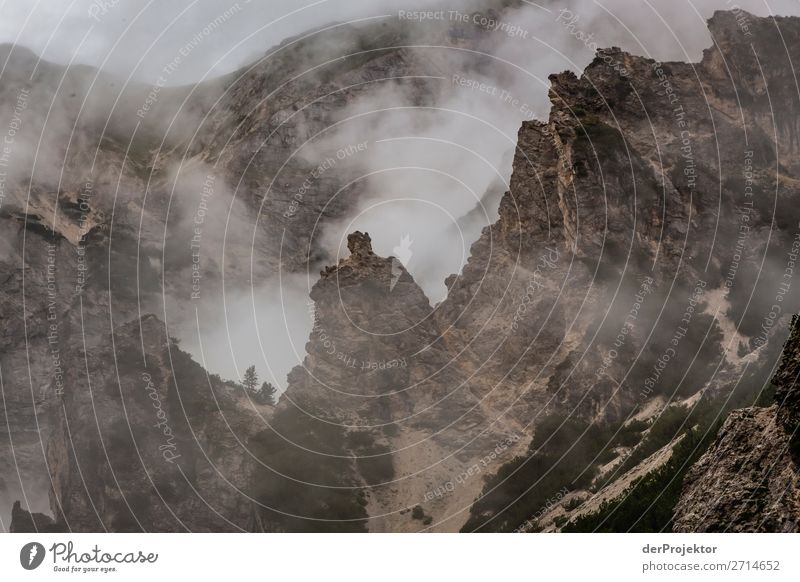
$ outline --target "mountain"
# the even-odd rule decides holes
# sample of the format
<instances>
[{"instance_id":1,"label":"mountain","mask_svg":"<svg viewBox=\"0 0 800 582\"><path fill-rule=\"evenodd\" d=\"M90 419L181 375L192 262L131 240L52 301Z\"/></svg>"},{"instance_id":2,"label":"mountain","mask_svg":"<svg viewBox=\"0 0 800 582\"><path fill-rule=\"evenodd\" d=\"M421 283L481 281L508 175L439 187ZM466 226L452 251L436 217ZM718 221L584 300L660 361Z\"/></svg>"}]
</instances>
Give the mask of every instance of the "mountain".
<instances>
[{"instance_id":1,"label":"mountain","mask_svg":"<svg viewBox=\"0 0 800 582\"><path fill-rule=\"evenodd\" d=\"M794 211L797 91L790 83L792 46L797 42L797 19L752 19L754 37L744 35L733 13L717 12L708 23L714 44L699 63L659 63L613 49L601 52L580 78L569 72L551 77L553 106L549 123L523 125L515 172L517 198L508 197L500 212L522 226L514 240L523 248L549 240L575 250L567 255L573 275L558 292L585 298L569 314L552 370L542 373L555 415L540 424L527 453L504 467L487 484L473 508L465 530L669 531L684 472L709 444L728 410L757 401L775 364L789 315L798 309L796 296L789 293L798 220ZM538 313L566 302L550 294L540 297ZM522 211L535 208L538 212L529 218ZM559 329L549 323L542 331Z\"/></svg>"},{"instance_id":2,"label":"mountain","mask_svg":"<svg viewBox=\"0 0 800 582\"><path fill-rule=\"evenodd\" d=\"M3 201L1 316L5 330L0 351L8 432L2 452L2 501L13 510L13 530L41 527L87 531L649 531L693 528L703 506L695 488L740 477L708 457L717 449L745 456L765 426L776 444L790 438L769 419L785 413L752 407L763 404L799 297L791 291L798 229L798 89L789 57L800 43L798 18L749 18L747 35L732 12L717 12L708 22L713 42L699 63L660 63L613 48L601 50L580 77L569 71L550 76L550 117L521 123L510 185L500 197L498 219L484 228L462 270L446 278L447 298L433 305L409 271L407 244L388 257L376 253L369 232L350 232L344 259L327 248L317 224L339 222L374 194L345 166L322 171L319 156L343 146L338 135L315 152L293 155L306 141L336 125L359 99L378 99L377 87L413 76L404 92L412 106L436 105L444 97L433 78L457 65L437 52L406 46L410 29L392 25L334 26L315 36L289 39L253 65L211 83L166 89L138 116L150 93L83 68L66 71L45 63L32 76L30 112L41 106L34 93L53 95L65 121L50 128L53 165L36 164ZM213 298L231 286L244 287L283 271L310 277L311 334L277 406L254 403L241 386L209 373L173 340L179 322L214 325L194 293ZM474 26L452 25L445 40L451 47L491 51L498 39ZM121 106L85 114L79 103L99 78ZM35 57L8 47L23 87ZM464 57L456 64L477 75L491 70L491 61ZM761 477L755 470L725 502L736 505ZM766 496L739 529L753 529L763 507L775 507L778 497ZM297 75L332 52L351 55ZM4 85L3 104L19 102L18 85ZM784 469L780 479L792 476L787 459L769 451ZM785 515L764 526L792 529ZM38 514L47 495L52 519ZM733 429L752 436L730 442ZM55 80L71 79L66 93ZM414 29L415 39L436 32Z\"/></svg>"}]
</instances>

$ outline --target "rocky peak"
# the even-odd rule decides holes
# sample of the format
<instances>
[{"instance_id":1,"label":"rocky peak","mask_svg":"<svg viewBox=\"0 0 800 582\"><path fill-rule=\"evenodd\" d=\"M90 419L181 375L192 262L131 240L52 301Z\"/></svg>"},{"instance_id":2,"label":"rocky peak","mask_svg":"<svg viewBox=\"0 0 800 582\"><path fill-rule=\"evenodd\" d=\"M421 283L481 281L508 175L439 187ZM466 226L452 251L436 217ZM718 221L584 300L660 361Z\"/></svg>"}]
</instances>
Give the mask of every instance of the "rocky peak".
<instances>
[{"instance_id":1,"label":"rocky peak","mask_svg":"<svg viewBox=\"0 0 800 582\"><path fill-rule=\"evenodd\" d=\"M374 328L376 323L383 332L390 333L386 327L393 327L389 321L409 323L409 318L424 318L431 310L430 303L422 290L413 279L400 260L393 257L382 257L374 253L369 233L356 231L348 235L349 256L339 260L338 264L326 267L321 273L321 278L312 290L311 297L317 304L317 313L329 320L342 318L342 323L363 327ZM387 318L387 309L395 315ZM345 313L334 314L340 311Z\"/></svg>"},{"instance_id":2,"label":"rocky peak","mask_svg":"<svg viewBox=\"0 0 800 582\"><path fill-rule=\"evenodd\" d=\"M800 132L798 85L792 61L792 49L800 40L800 34L794 18L776 17L759 18L740 9L717 13L707 22L715 45L704 52L701 64L710 80L709 88L718 95L731 98L735 86L740 102L744 105L745 115L753 116L755 123L760 125L768 132L778 130L784 157L781 162L797 171L796 155Z\"/></svg>"},{"instance_id":3,"label":"rocky peak","mask_svg":"<svg viewBox=\"0 0 800 582\"><path fill-rule=\"evenodd\" d=\"M717 10L707 22L708 28L713 40L719 46L728 48L733 42L737 44L752 37L755 29L763 19L741 9L734 10Z\"/></svg>"},{"instance_id":4,"label":"rocky peak","mask_svg":"<svg viewBox=\"0 0 800 582\"><path fill-rule=\"evenodd\" d=\"M391 270L391 259L378 256L373 252L370 234L356 231L348 235L347 243L350 256L340 259L338 264L327 266L321 273L322 281L332 278L340 282L347 279L379 279L384 278L387 270Z\"/></svg>"},{"instance_id":5,"label":"rocky peak","mask_svg":"<svg viewBox=\"0 0 800 582\"><path fill-rule=\"evenodd\" d=\"M366 527L367 513L363 507L391 493L388 487L379 487L395 478L395 467L389 444L400 432L395 420L412 418L415 406L423 401L428 386L415 383L414 370L428 370L418 353L436 336L429 301L399 260L375 255L369 234L356 231L348 236L349 256L326 268L311 291L313 324L303 363L289 373L289 386L276 411L270 431L265 431L255 451L269 470L259 470L255 477L258 500L266 507L280 507L297 518L265 511L262 518L266 528L283 531L331 530L336 531L360 531ZM322 524L303 518L307 516L335 514L340 520ZM291 496L279 495L291 488Z\"/></svg>"},{"instance_id":6,"label":"rocky peak","mask_svg":"<svg viewBox=\"0 0 800 582\"><path fill-rule=\"evenodd\" d=\"M348 248L351 254L355 258L359 258L374 255L372 248L371 238L367 232L363 233L357 231L348 235Z\"/></svg>"}]
</instances>

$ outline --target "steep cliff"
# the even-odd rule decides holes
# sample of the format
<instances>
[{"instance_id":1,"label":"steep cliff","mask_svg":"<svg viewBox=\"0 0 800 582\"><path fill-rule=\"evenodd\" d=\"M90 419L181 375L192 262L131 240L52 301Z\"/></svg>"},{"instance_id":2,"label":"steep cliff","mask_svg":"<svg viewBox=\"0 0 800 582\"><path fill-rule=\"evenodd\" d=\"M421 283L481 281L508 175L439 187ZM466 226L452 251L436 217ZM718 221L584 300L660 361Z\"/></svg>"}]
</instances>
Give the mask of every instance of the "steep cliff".
<instances>
[{"instance_id":1,"label":"steep cliff","mask_svg":"<svg viewBox=\"0 0 800 582\"><path fill-rule=\"evenodd\" d=\"M525 123L520 131L511 190L502 200L500 222L475 245L469 265L453 286L443 312L474 299L485 357L502 372L503 390L541 400L540 407L526 407L515 399L512 413L529 419L534 437L530 449L491 478L474 506L465 530L604 529L658 531L669 528L684 470L710 442L718 420L734 407L754 404L778 355L774 345L785 337L787 314L797 309L797 295L791 292L798 231L796 157L797 86L787 81L800 27L797 18L753 18L752 36L744 34L733 14L718 11L708 23L714 43L699 63L660 63L615 49L601 51L580 78L570 72L552 76L550 121ZM547 270L548 283L538 284L534 261L551 247L560 251L561 263ZM781 123L769 113L773 92L781 104ZM528 281L533 292L524 309L517 309ZM495 323L514 321L520 323L511 335ZM491 274L490 287L483 291L484 271ZM516 301L505 301L505 288Z\"/></svg>"}]
</instances>

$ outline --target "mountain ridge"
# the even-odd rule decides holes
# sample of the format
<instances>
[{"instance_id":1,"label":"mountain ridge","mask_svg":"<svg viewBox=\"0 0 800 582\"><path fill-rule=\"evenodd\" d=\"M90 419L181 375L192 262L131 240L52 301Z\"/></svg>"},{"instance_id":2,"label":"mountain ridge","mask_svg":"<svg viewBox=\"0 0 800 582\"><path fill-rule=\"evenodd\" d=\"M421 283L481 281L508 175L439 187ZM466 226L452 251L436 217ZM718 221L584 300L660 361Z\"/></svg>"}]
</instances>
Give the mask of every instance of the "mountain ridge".
<instances>
[{"instance_id":1,"label":"mountain ridge","mask_svg":"<svg viewBox=\"0 0 800 582\"><path fill-rule=\"evenodd\" d=\"M624 501L652 481L682 479L684 469L713 439L721 401L752 406L762 391L757 374L774 366L786 318L773 322L764 345L756 342L764 321L748 310L751 295L771 296L783 272L785 246L800 221L796 211L797 96L787 87L789 59L771 33L775 19L753 17L751 42L732 13L718 12L708 21L714 43L698 64L658 62L613 48L602 50L580 76L568 71L550 76L551 114L546 121L525 121L519 130L510 189L501 197L498 221L484 228L463 270L447 279L448 296L434 307L399 260L374 254L368 233L348 235L349 256L338 260L306 250L289 259L295 266L329 263L311 289L314 322L302 363L289 372L289 386L277 406L258 417L234 387L211 377L210 394L223 394L237 430L221 424L202 396L204 370L183 353L181 375L168 365L174 349L163 324L126 306L129 323L110 339L100 317L84 354L69 355L70 361L88 359L106 392L102 406L112 420L117 391L125 406L134 389L123 391L104 371L117 356L114 341L133 354L144 341L140 326L149 326L144 357L156 362L160 387L188 385L196 416L180 410L181 394L172 388L158 396L181 421L182 446L192 451L196 427L205 437L187 467L189 485L157 464L158 487L174 492L177 515L190 514L189 528L271 531L490 531L596 529L617 513L619 529L671 528L678 490L663 507L655 501L633 523L626 521ZM275 178L262 169L279 163L278 147L267 152L257 175L247 176L260 140L272 135L293 144L308 128L282 125L307 99L263 103L257 74L241 84L191 152L197 164L223 161L224 173L244 179L251 194ZM71 460L65 418L84 415L94 404L75 391L50 411L55 419L48 458L55 471L51 503L59 522L78 524L79 529L171 531L178 524L115 495L81 490L77 467L93 467L113 482L111 459ZM263 212L275 227L256 242L263 251L257 270L278 265L275 238L288 220L281 211L292 199L289 186ZM395 53L346 71L333 84L420 68L413 55ZM218 146L213 126L238 113L250 124L230 151ZM112 301L99 276L86 291L103 299L90 304L96 318ZM119 492L142 490L149 468L131 467ZM304 222L326 204L326 183L301 206ZM161 265L155 252L139 266L157 292ZM323 129L337 103L337 99L311 111L308 123ZM800 19L780 19L784 39L800 44ZM785 116L774 127L767 106L774 86ZM194 485L214 493L213 505L198 511ZM103 450L103 425L98 438L80 434L85 452ZM99 228L96 255L101 261L115 249ZM292 249L310 249L310 229L300 228ZM326 217L340 216L365 192L357 192ZM797 299L787 295L781 313L800 311ZM686 480L702 482L702 459ZM145 401L130 405L138 416L150 412ZM92 512L91 501L107 500L106 512ZM310 167L302 160L291 171L301 178ZM124 382L142 383L133 365ZM741 224L747 224L746 249L740 246ZM127 437L116 435L115 444L128 451ZM143 176L132 175L130 189L139 189ZM235 487L215 467L226 466ZM232 272L240 277L247 270L239 263ZM683 371L669 361L691 362ZM740 411L728 423L742 424ZM770 259L764 278L759 265Z\"/></svg>"}]
</instances>

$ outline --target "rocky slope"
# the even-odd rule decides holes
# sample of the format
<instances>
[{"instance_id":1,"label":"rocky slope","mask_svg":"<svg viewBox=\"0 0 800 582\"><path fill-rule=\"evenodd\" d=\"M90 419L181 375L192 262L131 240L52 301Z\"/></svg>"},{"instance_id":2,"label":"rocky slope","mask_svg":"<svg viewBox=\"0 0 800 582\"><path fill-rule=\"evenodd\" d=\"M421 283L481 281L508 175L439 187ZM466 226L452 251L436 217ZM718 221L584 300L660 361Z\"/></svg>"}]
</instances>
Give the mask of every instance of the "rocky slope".
<instances>
[{"instance_id":1,"label":"rocky slope","mask_svg":"<svg viewBox=\"0 0 800 582\"><path fill-rule=\"evenodd\" d=\"M781 365L772 380L776 387L775 404L769 407L736 410L729 416L712 446L689 471L685 480L684 489L675 511L675 530L687 532L800 532L800 478L798 438L798 373L800 369L800 318L795 315L791 334L785 345Z\"/></svg>"}]
</instances>

